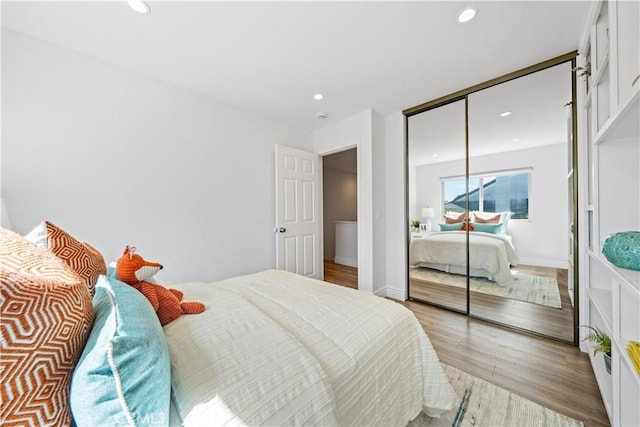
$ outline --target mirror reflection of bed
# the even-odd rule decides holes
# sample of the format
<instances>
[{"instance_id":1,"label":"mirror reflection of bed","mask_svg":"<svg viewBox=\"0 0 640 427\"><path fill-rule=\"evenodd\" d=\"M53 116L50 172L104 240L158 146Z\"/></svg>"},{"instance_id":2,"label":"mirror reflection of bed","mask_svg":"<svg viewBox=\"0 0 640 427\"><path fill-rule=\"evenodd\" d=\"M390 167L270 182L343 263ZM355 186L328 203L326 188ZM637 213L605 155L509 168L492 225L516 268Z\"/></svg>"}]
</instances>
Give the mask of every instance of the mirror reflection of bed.
<instances>
[{"instance_id":1,"label":"mirror reflection of bed","mask_svg":"<svg viewBox=\"0 0 640 427\"><path fill-rule=\"evenodd\" d=\"M408 117L408 221L430 222L431 233L423 227L410 230L409 249L409 294L412 299L426 302L492 321L572 342L574 338L574 315L569 256L570 239L569 212L570 195L567 177L570 154L566 102L571 99L571 65L567 62L438 105ZM427 218L421 217L424 212L433 213Z\"/></svg>"},{"instance_id":2,"label":"mirror reflection of bed","mask_svg":"<svg viewBox=\"0 0 640 427\"><path fill-rule=\"evenodd\" d=\"M573 309L568 292L566 269L518 264L518 257L509 235L496 238L482 232L470 232L469 278L471 311L473 315L521 328L571 340L571 329L566 327L573 323ZM451 246L454 253L458 242L459 257L466 258L466 231L444 231L415 237L410 244L410 263L409 272L411 295L415 298L462 311L466 311L466 268L450 264L424 261L431 255L431 261L445 261L438 256L448 251L443 249L442 240ZM483 262L488 268L478 268ZM485 239L493 242L486 244Z\"/></svg>"}]
</instances>

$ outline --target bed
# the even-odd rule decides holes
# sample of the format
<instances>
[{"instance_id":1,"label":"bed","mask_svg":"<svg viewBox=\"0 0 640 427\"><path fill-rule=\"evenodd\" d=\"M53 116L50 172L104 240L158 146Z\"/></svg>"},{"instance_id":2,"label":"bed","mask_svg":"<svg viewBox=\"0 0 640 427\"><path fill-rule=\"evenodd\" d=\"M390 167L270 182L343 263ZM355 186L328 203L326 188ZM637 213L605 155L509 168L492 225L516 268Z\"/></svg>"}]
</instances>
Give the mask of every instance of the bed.
<instances>
[{"instance_id":1,"label":"bed","mask_svg":"<svg viewBox=\"0 0 640 427\"><path fill-rule=\"evenodd\" d=\"M506 234L498 234L476 231L470 231L469 236L469 271L471 276L480 277L486 277L500 285L504 285L513 279L510 267L518 265L519 259L514 247L510 236ZM410 265L416 267L425 267L456 274L467 274L467 258L466 254L467 238L467 231L448 231L434 232L413 240L410 245Z\"/></svg>"},{"instance_id":2,"label":"bed","mask_svg":"<svg viewBox=\"0 0 640 427\"><path fill-rule=\"evenodd\" d=\"M403 425L423 411L430 415L437 415L454 404L448 381L442 372L434 351L416 318L399 304L349 289L328 284L283 271L271 270L256 274L234 278L212 284L194 283L175 286L191 298L205 302L209 310L199 316L183 316L165 327L171 360L173 397L177 411L185 425L200 425L213 419L217 425L242 423L253 425ZM225 370L207 369L211 365L225 366Z\"/></svg>"},{"instance_id":3,"label":"bed","mask_svg":"<svg viewBox=\"0 0 640 427\"><path fill-rule=\"evenodd\" d=\"M390 300L278 270L270 270L211 283L188 283L171 286L184 292L185 299L205 302L206 312L196 315L184 315L162 327L146 298L134 288L117 280L96 250L78 241L77 254L81 254L83 263L68 263L55 256L70 252L66 246L72 237L60 239L63 247L43 249L16 234L0 228L0 246L2 282L3 423L67 425L151 425L405 425L422 412L433 417L452 409L457 398L421 325L409 310ZM22 328L28 324L40 324L40 328ZM20 303L23 299L35 302L27 306ZM55 305L45 302L55 296ZM44 372L41 365L51 359Z\"/></svg>"}]
</instances>

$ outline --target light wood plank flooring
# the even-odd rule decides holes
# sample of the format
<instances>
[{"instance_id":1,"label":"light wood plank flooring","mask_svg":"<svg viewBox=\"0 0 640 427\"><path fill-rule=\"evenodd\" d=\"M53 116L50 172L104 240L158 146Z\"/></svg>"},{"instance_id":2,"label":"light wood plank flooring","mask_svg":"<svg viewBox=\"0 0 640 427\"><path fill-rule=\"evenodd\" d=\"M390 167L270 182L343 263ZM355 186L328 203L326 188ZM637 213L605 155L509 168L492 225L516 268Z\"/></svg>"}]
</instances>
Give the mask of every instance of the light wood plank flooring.
<instances>
[{"instance_id":1,"label":"light wood plank flooring","mask_svg":"<svg viewBox=\"0 0 640 427\"><path fill-rule=\"evenodd\" d=\"M356 268L334 263L333 261L325 260L324 263L324 280L331 283L355 289L358 289L358 269Z\"/></svg>"},{"instance_id":2,"label":"light wood plank flooring","mask_svg":"<svg viewBox=\"0 0 640 427\"><path fill-rule=\"evenodd\" d=\"M609 421L587 356L574 346L514 331L479 320L417 302L408 301L400 303L412 311L427 332L441 361L520 395L537 403L583 422L585 426L609 426ZM325 262L325 280L353 288L353 278L355 274L357 288L357 269Z\"/></svg>"},{"instance_id":3,"label":"light wood plank flooring","mask_svg":"<svg viewBox=\"0 0 640 427\"><path fill-rule=\"evenodd\" d=\"M555 337L569 342L573 342L573 309L567 287L567 270L554 268L521 265L514 269L521 273L556 278L562 306L560 309L471 291L471 313L476 316L528 330ZM466 312L466 289L434 283L415 280L410 281L410 296L414 298Z\"/></svg>"}]
</instances>

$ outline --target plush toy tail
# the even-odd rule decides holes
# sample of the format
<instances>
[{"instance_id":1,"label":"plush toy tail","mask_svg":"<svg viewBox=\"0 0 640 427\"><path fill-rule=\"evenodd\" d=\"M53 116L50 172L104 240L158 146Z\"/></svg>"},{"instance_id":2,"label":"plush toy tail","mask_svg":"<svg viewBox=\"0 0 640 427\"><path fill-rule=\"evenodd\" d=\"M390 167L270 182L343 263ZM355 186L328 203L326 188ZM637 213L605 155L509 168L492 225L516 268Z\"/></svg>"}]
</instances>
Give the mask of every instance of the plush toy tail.
<instances>
[{"instance_id":1,"label":"plush toy tail","mask_svg":"<svg viewBox=\"0 0 640 427\"><path fill-rule=\"evenodd\" d=\"M197 314L201 313L205 311L205 305L199 302L182 302L181 305L184 314Z\"/></svg>"},{"instance_id":2,"label":"plush toy tail","mask_svg":"<svg viewBox=\"0 0 640 427\"><path fill-rule=\"evenodd\" d=\"M179 300L177 301L181 301L183 297L183 293L181 291L174 289L167 289Z\"/></svg>"}]
</instances>

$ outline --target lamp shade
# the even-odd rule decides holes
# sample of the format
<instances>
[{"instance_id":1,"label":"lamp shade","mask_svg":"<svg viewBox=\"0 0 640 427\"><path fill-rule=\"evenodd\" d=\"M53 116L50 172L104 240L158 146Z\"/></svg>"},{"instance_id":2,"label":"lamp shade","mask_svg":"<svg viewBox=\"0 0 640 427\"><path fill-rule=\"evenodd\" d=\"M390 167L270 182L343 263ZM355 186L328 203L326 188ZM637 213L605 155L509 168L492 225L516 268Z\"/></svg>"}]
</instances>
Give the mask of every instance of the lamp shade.
<instances>
[{"instance_id":1,"label":"lamp shade","mask_svg":"<svg viewBox=\"0 0 640 427\"><path fill-rule=\"evenodd\" d=\"M434 209L430 207L427 207L422 209L422 215L420 215L424 218L430 218L435 216L435 214Z\"/></svg>"}]
</instances>

